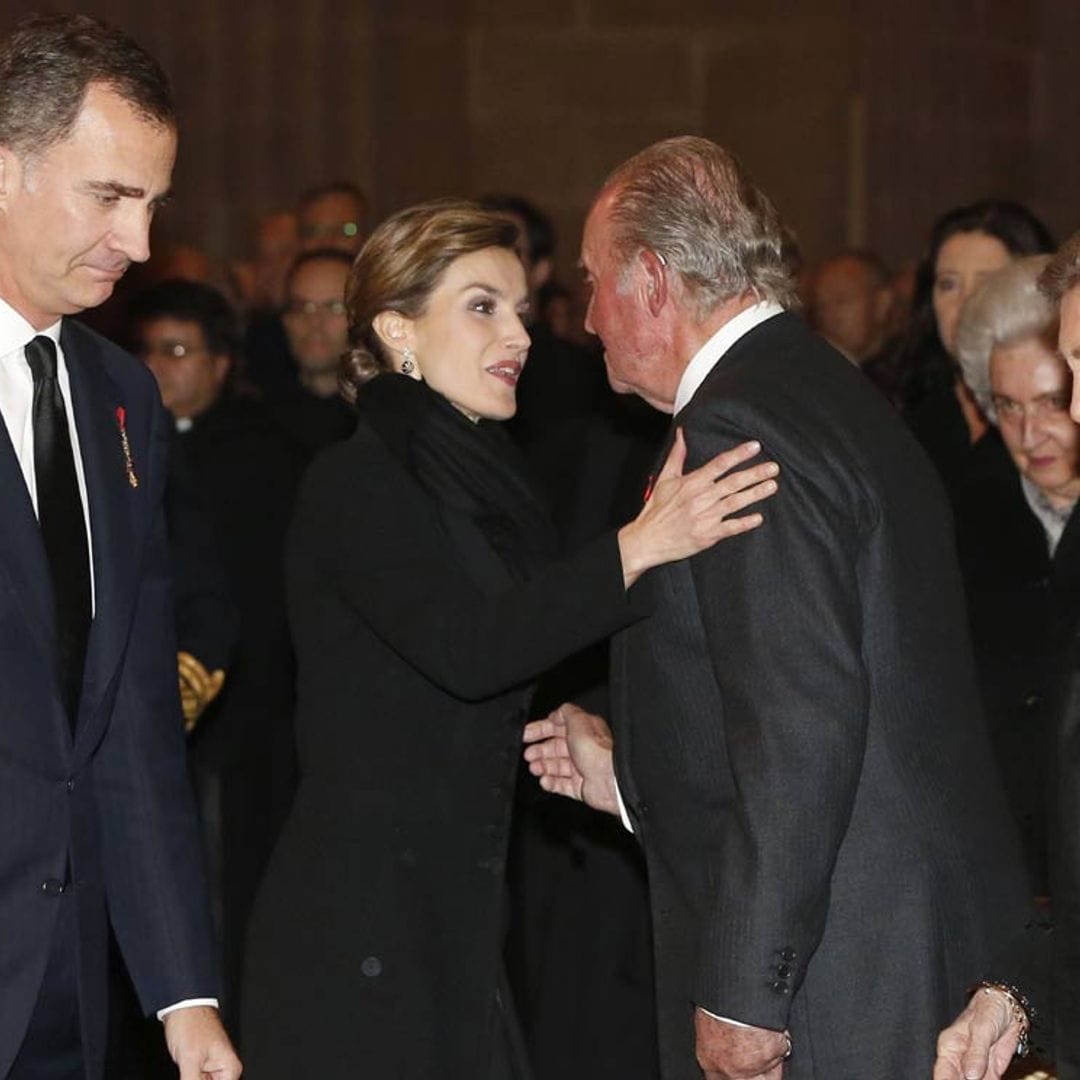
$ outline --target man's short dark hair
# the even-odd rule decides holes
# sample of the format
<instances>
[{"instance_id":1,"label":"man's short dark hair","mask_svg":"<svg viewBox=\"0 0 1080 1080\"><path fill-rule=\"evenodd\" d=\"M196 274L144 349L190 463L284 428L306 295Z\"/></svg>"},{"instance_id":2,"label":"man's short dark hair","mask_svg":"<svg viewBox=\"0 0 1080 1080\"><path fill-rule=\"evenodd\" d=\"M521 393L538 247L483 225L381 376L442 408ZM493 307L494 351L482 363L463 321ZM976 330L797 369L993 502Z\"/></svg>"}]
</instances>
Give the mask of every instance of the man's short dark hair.
<instances>
[{"instance_id":1,"label":"man's short dark hair","mask_svg":"<svg viewBox=\"0 0 1080 1080\"><path fill-rule=\"evenodd\" d=\"M355 260L353 256L339 248L319 248L302 252L293 260L286 274L285 283L285 291L287 295L291 292L294 281L299 271L304 267L312 263L327 262L337 263L343 266L348 273L351 269Z\"/></svg>"},{"instance_id":2,"label":"man's short dark hair","mask_svg":"<svg viewBox=\"0 0 1080 1080\"><path fill-rule=\"evenodd\" d=\"M40 153L67 137L74 126L89 86L96 83L110 88L150 122L175 128L175 111L167 78L158 63L127 34L87 15L67 14L63 15L32 15L19 21L8 35L0 40L0 144L23 156Z\"/></svg>"},{"instance_id":3,"label":"man's short dark hair","mask_svg":"<svg viewBox=\"0 0 1080 1080\"><path fill-rule=\"evenodd\" d=\"M535 263L553 256L556 243L556 233L551 218L542 211L532 202L521 196L510 194L491 194L477 200L481 208L494 212L514 215L522 220L525 226L525 234L524 238L530 263Z\"/></svg>"},{"instance_id":4,"label":"man's short dark hair","mask_svg":"<svg viewBox=\"0 0 1080 1080\"><path fill-rule=\"evenodd\" d=\"M148 322L165 318L194 323L200 327L208 351L213 355L225 355L235 362L239 358L241 338L237 316L226 297L218 290L204 283L177 279L162 282L150 287L135 297L128 310L128 319L133 338L137 341L140 327Z\"/></svg>"}]
</instances>

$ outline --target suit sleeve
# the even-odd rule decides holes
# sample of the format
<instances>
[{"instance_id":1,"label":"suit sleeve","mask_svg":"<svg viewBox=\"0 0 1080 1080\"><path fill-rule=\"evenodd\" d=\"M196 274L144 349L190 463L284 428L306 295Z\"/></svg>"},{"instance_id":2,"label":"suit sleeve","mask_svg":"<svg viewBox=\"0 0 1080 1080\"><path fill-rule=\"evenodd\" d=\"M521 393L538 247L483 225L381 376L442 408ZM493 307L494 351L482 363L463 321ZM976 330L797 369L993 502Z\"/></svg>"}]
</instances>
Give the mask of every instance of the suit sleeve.
<instances>
[{"instance_id":1,"label":"suit sleeve","mask_svg":"<svg viewBox=\"0 0 1080 1080\"><path fill-rule=\"evenodd\" d=\"M151 517L143 540L138 591L110 725L95 758L95 782L102 824L102 853L110 918L144 1012L148 1014L186 999L219 997L219 988L196 811L188 776L177 681L175 625L163 507L163 490L166 465L166 437L161 406L154 404L149 469L144 471Z\"/></svg>"},{"instance_id":2,"label":"suit sleeve","mask_svg":"<svg viewBox=\"0 0 1080 1080\"><path fill-rule=\"evenodd\" d=\"M695 417L687 431L691 465L751 437L761 437L764 457L781 463L780 491L765 507L762 528L721 544L692 560L692 576L724 715L708 720L721 726L731 775L731 798L701 810L725 819L708 834L721 837L722 850L709 855L717 869L714 894L706 902L696 1003L713 1013L764 1028L782 1029L787 1025L791 999L823 934L833 868L852 812L866 741L869 684L861 656L862 619L856 569L857 517L834 481L831 496L820 483L822 468L768 444L768 438L724 419L714 411Z\"/></svg>"},{"instance_id":3,"label":"suit sleeve","mask_svg":"<svg viewBox=\"0 0 1080 1080\"><path fill-rule=\"evenodd\" d=\"M312 469L300 497L293 526L314 544L325 573L374 632L401 656L443 690L465 700L482 700L529 680L573 652L606 636L642 616L625 591L616 534L609 533L581 549L574 557L551 564L528 581L493 594L482 591L468 577L440 529L432 500L387 452L374 445L359 461L354 446L343 447L341 454L325 457ZM308 550L303 539L293 554Z\"/></svg>"}]
</instances>

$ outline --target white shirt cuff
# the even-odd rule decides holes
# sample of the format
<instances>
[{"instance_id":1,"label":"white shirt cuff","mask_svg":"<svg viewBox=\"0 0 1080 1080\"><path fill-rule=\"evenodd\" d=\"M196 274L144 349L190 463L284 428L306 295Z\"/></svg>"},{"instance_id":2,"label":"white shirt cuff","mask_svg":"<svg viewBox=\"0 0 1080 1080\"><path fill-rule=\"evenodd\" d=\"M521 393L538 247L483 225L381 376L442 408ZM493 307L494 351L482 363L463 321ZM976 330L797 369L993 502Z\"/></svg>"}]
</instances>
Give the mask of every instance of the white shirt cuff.
<instances>
[{"instance_id":1,"label":"white shirt cuff","mask_svg":"<svg viewBox=\"0 0 1080 1080\"><path fill-rule=\"evenodd\" d=\"M614 777L614 784L615 792L620 818L626 830L634 835L634 829L619 789L617 777Z\"/></svg>"},{"instance_id":2,"label":"white shirt cuff","mask_svg":"<svg viewBox=\"0 0 1080 1080\"><path fill-rule=\"evenodd\" d=\"M207 1006L215 1008L219 1008L219 1003L218 999L212 998L198 998L196 999L187 999L157 1011L156 1016L159 1021L163 1020L168 1014L181 1009L200 1006Z\"/></svg>"},{"instance_id":3,"label":"white shirt cuff","mask_svg":"<svg viewBox=\"0 0 1080 1080\"><path fill-rule=\"evenodd\" d=\"M699 1006L697 1007L707 1015L716 1020L741 1028L749 1028L753 1026L730 1018L717 1015Z\"/></svg>"}]
</instances>

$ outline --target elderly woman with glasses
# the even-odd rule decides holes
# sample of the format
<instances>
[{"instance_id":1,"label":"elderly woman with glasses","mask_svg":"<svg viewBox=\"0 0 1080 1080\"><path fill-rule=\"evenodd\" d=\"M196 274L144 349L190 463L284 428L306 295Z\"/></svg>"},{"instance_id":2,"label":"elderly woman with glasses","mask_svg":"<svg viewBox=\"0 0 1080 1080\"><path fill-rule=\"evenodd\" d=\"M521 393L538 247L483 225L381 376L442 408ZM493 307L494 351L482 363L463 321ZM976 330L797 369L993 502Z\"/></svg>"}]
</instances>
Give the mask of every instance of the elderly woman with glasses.
<instances>
[{"instance_id":1,"label":"elderly woman with glasses","mask_svg":"<svg viewBox=\"0 0 1080 1080\"><path fill-rule=\"evenodd\" d=\"M1009 454L998 468L973 472L959 494L957 528L961 562L965 574L972 634L991 732L1028 853L1034 892L1048 893L1046 858L1047 839L1045 793L1048 789L1049 739L1064 649L1080 606L1080 515L1074 512L1080 491L1080 429L1069 416L1071 375L1056 348L1057 312L1038 289L1038 279L1050 256L1035 256L1015 260L989 276L965 304L956 332L957 353L965 381Z\"/></svg>"}]
</instances>

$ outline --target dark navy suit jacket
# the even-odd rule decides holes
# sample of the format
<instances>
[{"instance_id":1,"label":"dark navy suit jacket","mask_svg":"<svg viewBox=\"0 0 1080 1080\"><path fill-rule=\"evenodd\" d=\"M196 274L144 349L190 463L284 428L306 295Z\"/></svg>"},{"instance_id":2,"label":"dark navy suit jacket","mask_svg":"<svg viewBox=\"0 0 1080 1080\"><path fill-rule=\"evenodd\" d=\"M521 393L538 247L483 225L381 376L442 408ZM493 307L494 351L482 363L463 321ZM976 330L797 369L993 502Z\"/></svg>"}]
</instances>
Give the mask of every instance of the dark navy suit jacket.
<instances>
[{"instance_id":1,"label":"dark navy suit jacket","mask_svg":"<svg viewBox=\"0 0 1080 1080\"><path fill-rule=\"evenodd\" d=\"M61 333L87 486L96 599L74 739L61 697L54 657L51 583L38 522L9 436L0 424L0 888L0 1075L6 1074L21 1044L42 980L60 902L76 903L80 1002L88 1076L100 1075L105 1031L107 920L111 921L144 1009L151 1012L184 999L216 995L218 987L194 806L185 768L185 749L178 702L173 610L162 508L168 426L153 379L141 364L79 324L65 319ZM136 486L129 477L120 428L125 427Z\"/></svg>"}]
</instances>

